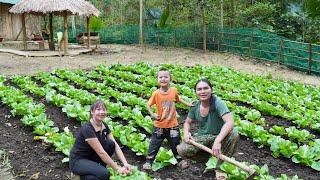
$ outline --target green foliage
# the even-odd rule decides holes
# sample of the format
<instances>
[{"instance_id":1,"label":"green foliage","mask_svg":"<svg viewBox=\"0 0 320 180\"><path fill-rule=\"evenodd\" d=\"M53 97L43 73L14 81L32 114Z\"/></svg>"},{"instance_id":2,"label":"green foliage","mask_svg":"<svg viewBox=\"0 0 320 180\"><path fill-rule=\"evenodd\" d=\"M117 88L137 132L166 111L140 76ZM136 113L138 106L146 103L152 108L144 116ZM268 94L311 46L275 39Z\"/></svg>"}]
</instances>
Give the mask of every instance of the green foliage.
<instances>
[{"instance_id":1,"label":"green foliage","mask_svg":"<svg viewBox=\"0 0 320 180\"><path fill-rule=\"evenodd\" d=\"M318 0L306 0L304 1L305 5L305 9L306 9L308 14L311 18L315 18L320 16L320 1Z\"/></svg>"},{"instance_id":2,"label":"green foliage","mask_svg":"<svg viewBox=\"0 0 320 180\"><path fill-rule=\"evenodd\" d=\"M168 8L164 10L160 18L160 20L158 26L158 27L162 28L166 26L166 21L167 21L170 14L170 12L169 8Z\"/></svg>"},{"instance_id":3,"label":"green foliage","mask_svg":"<svg viewBox=\"0 0 320 180\"><path fill-rule=\"evenodd\" d=\"M100 30L105 27L105 23L104 23L103 19L93 16L95 17L91 17L90 20L90 30L96 32Z\"/></svg>"},{"instance_id":4,"label":"green foliage","mask_svg":"<svg viewBox=\"0 0 320 180\"><path fill-rule=\"evenodd\" d=\"M268 3L264 3L258 2L260 3L255 3L255 4L249 7L241 12L242 24L245 26L254 27L258 27L265 30L272 31L273 33L274 29L274 15L276 11L276 6L273 4L266 2Z\"/></svg>"}]
</instances>

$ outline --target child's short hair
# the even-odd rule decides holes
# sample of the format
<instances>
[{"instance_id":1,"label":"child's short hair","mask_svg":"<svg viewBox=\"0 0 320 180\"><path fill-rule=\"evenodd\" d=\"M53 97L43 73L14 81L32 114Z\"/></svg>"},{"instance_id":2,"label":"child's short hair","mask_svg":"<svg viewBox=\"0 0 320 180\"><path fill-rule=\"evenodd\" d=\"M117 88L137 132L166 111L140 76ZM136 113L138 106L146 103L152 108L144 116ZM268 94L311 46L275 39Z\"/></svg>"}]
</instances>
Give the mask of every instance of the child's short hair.
<instances>
[{"instance_id":1,"label":"child's short hair","mask_svg":"<svg viewBox=\"0 0 320 180\"><path fill-rule=\"evenodd\" d=\"M167 71L169 73L170 81L172 78L171 72L166 68L162 67L158 70L157 74L157 78L160 71Z\"/></svg>"}]
</instances>

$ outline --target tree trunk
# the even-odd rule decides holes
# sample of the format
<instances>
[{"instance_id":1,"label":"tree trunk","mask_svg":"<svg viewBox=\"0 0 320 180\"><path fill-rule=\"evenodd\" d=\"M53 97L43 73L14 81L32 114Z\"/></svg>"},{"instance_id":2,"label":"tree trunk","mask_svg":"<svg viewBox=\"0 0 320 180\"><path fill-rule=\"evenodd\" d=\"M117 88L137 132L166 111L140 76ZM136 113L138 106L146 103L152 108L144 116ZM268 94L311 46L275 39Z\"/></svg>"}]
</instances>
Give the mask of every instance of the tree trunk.
<instances>
[{"instance_id":1,"label":"tree trunk","mask_svg":"<svg viewBox=\"0 0 320 180\"><path fill-rule=\"evenodd\" d=\"M223 26L223 16L224 18L223 11L223 5L224 7L223 3L224 4L223 0L220 0L220 26L222 30Z\"/></svg>"},{"instance_id":2,"label":"tree trunk","mask_svg":"<svg viewBox=\"0 0 320 180\"><path fill-rule=\"evenodd\" d=\"M235 11L236 13L235 6L235 0L231 0L231 22L230 23L231 27L234 27L235 25Z\"/></svg>"},{"instance_id":3,"label":"tree trunk","mask_svg":"<svg viewBox=\"0 0 320 180\"><path fill-rule=\"evenodd\" d=\"M139 44L142 45L143 43L143 0L140 0L140 23L139 38Z\"/></svg>"},{"instance_id":4,"label":"tree trunk","mask_svg":"<svg viewBox=\"0 0 320 180\"><path fill-rule=\"evenodd\" d=\"M206 52L206 27L205 14L205 10L203 7L202 12L202 26L203 40L203 50L205 54Z\"/></svg>"}]
</instances>

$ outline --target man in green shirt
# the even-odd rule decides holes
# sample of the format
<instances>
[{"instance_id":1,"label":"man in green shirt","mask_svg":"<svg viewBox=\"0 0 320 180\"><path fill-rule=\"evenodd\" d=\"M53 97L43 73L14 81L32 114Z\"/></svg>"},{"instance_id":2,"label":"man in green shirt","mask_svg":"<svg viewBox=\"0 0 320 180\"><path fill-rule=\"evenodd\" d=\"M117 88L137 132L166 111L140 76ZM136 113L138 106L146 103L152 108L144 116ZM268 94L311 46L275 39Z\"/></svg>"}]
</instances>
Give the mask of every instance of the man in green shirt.
<instances>
[{"instance_id":1,"label":"man in green shirt","mask_svg":"<svg viewBox=\"0 0 320 180\"><path fill-rule=\"evenodd\" d=\"M196 94L199 100L196 102L194 107L190 111L186 120L184 124L184 142L177 146L178 154L184 158L190 158L200 160L204 157L208 158L200 150L189 143L191 139L208 147L211 147L214 154L218 159L221 153L227 156L233 156L239 137L238 133L234 128L234 123L232 115L224 102L220 98L216 97L212 94L212 86L210 82L206 79L201 79L196 83L195 88ZM190 127L193 122L198 122L198 129L193 138L190 133ZM181 166L187 167L187 164L183 165L183 162L180 162ZM216 171L217 180L222 178L218 178L218 172ZM219 160L218 164L222 163Z\"/></svg>"}]
</instances>

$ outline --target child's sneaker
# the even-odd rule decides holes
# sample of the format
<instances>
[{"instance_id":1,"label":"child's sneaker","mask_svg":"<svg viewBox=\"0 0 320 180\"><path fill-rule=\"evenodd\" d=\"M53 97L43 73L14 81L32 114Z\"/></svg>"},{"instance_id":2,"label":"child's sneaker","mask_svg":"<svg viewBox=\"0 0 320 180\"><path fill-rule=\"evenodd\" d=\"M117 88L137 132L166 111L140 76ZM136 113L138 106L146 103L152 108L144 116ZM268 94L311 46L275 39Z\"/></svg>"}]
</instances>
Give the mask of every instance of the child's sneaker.
<instances>
[{"instance_id":1,"label":"child's sneaker","mask_svg":"<svg viewBox=\"0 0 320 180\"><path fill-rule=\"evenodd\" d=\"M190 166L187 160L182 160L178 163L178 167L180 167L182 169L186 169Z\"/></svg>"},{"instance_id":2,"label":"child's sneaker","mask_svg":"<svg viewBox=\"0 0 320 180\"><path fill-rule=\"evenodd\" d=\"M145 165L144 163L142 168L145 170L151 170L152 168L151 164L148 162L145 163Z\"/></svg>"},{"instance_id":3,"label":"child's sneaker","mask_svg":"<svg viewBox=\"0 0 320 180\"><path fill-rule=\"evenodd\" d=\"M183 158L179 155L176 155L175 157L178 162L180 162L182 159Z\"/></svg>"}]
</instances>

